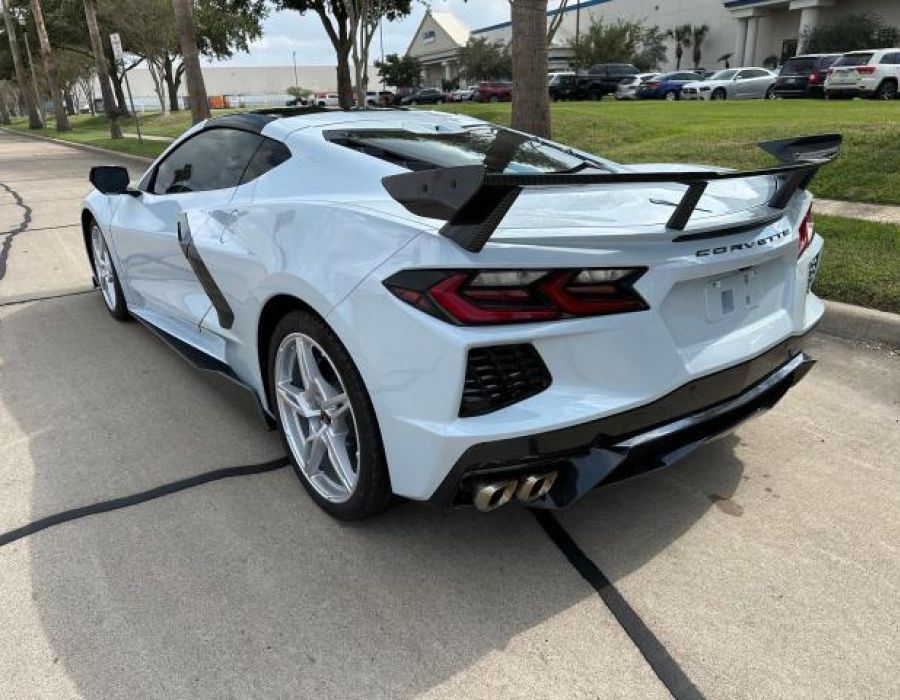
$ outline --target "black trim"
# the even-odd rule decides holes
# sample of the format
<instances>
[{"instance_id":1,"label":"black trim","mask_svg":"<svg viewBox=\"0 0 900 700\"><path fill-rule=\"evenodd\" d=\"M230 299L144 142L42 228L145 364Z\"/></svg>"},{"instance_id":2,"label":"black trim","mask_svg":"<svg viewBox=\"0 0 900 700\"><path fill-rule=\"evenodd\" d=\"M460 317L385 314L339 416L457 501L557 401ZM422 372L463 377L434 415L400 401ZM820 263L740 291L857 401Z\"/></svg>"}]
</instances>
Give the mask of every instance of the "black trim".
<instances>
[{"instance_id":1,"label":"black trim","mask_svg":"<svg viewBox=\"0 0 900 700\"><path fill-rule=\"evenodd\" d=\"M810 333L789 338L751 360L693 381L648 404L617 414L571 427L543 433L476 444L465 451L429 500L442 508L459 504L464 480L471 473L510 472L516 473L551 467L560 469L561 475L551 494L556 496L537 506L557 508L568 505L599 484L630 477L674 462L713 436L740 422L762 408L769 408L811 367L811 361L802 363L790 379L732 412L635 448L622 448L622 442L734 399L751 390L801 354Z\"/></svg>"},{"instance_id":2,"label":"black trim","mask_svg":"<svg viewBox=\"0 0 900 700\"><path fill-rule=\"evenodd\" d=\"M278 427L256 391L237 376L228 364L189 344L138 315L133 314L137 320L190 364L200 370L211 372L217 374L241 387L252 394L258 411L267 429L272 430Z\"/></svg>"},{"instance_id":3,"label":"black trim","mask_svg":"<svg viewBox=\"0 0 900 700\"><path fill-rule=\"evenodd\" d=\"M230 329L234 321L234 314L227 300L206 266L194 243L186 213L182 212L177 223L177 235L180 247L202 287L209 298L216 312L220 326L225 329Z\"/></svg>"},{"instance_id":4,"label":"black trim","mask_svg":"<svg viewBox=\"0 0 900 700\"><path fill-rule=\"evenodd\" d=\"M712 182L768 176L778 177L779 184L760 217L749 224L778 215L788 204L798 189L807 186L821 166L831 161L838 153L843 139L837 133L760 143L763 149L779 158L780 165L748 171L714 171L586 173L509 174L492 172L484 165L437 168L384 177L381 182L391 196L413 214L447 221L440 232L470 252L480 252L524 187L626 184L674 183L688 185L687 189L668 223L669 230L678 231L685 228L699 201L706 185ZM719 229L710 227L698 233L711 238ZM734 232L734 226L725 226L725 231Z\"/></svg>"},{"instance_id":5,"label":"black trim","mask_svg":"<svg viewBox=\"0 0 900 700\"><path fill-rule=\"evenodd\" d=\"M277 118L277 117L257 111L230 114L212 118L206 121L203 127L198 133L216 128L230 128L260 134L265 127Z\"/></svg>"}]
</instances>

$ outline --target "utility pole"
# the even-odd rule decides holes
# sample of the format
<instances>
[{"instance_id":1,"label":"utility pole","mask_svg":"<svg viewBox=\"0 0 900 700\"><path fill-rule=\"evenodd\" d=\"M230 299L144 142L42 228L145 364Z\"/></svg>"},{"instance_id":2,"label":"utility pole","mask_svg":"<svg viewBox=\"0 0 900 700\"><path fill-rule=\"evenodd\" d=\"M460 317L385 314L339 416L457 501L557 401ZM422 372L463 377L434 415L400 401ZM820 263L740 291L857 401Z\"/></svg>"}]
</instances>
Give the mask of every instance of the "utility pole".
<instances>
[{"instance_id":1,"label":"utility pole","mask_svg":"<svg viewBox=\"0 0 900 700\"><path fill-rule=\"evenodd\" d=\"M119 126L117 107L110 84L109 73L96 15L95 0L84 0L85 16L96 64L104 108L108 119L111 138L116 139L123 137L120 125Z\"/></svg>"},{"instance_id":2,"label":"utility pole","mask_svg":"<svg viewBox=\"0 0 900 700\"><path fill-rule=\"evenodd\" d=\"M580 37L580 24L581 4L581 0L577 0L576 13L576 22L575 43L576 63L575 67L577 72L578 66L578 60Z\"/></svg>"},{"instance_id":3,"label":"utility pole","mask_svg":"<svg viewBox=\"0 0 900 700\"><path fill-rule=\"evenodd\" d=\"M196 29L192 14L192 0L172 0L178 24L182 53L191 105L192 117L195 124L210 118L209 107L205 84L200 65L196 34Z\"/></svg>"},{"instance_id":4,"label":"utility pole","mask_svg":"<svg viewBox=\"0 0 900 700\"><path fill-rule=\"evenodd\" d=\"M298 76L297 73L296 50L292 52L293 68L293 72L295 92L299 90ZM295 95L295 97L299 97L299 95Z\"/></svg>"},{"instance_id":5,"label":"utility pole","mask_svg":"<svg viewBox=\"0 0 900 700\"><path fill-rule=\"evenodd\" d=\"M31 0L32 15L39 41L42 58L47 75L49 88L54 105L57 131L63 132L71 130L61 90L59 85L58 74L55 59L44 22L42 9L40 0Z\"/></svg>"},{"instance_id":6,"label":"utility pole","mask_svg":"<svg viewBox=\"0 0 900 700\"><path fill-rule=\"evenodd\" d=\"M0 0L0 8L2 12L14 65L17 82L22 95L25 108L28 114L29 122L29 129L39 130L43 128L43 124L37 108L37 96L33 89L33 85L29 86L22 61L16 30L16 25L8 8L6 0Z\"/></svg>"}]
</instances>

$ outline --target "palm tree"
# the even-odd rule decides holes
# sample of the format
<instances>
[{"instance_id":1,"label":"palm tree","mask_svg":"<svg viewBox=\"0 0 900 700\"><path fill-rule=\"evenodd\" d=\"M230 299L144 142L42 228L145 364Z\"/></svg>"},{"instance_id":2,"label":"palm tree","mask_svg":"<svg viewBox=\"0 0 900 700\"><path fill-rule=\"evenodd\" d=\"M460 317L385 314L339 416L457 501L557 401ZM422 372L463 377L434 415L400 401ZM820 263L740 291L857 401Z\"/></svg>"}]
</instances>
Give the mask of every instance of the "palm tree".
<instances>
[{"instance_id":1,"label":"palm tree","mask_svg":"<svg viewBox=\"0 0 900 700\"><path fill-rule=\"evenodd\" d=\"M56 62L43 18L43 12L40 0L31 0L32 15L38 37L49 88L54 105L57 131L63 132L71 130L62 93L60 89Z\"/></svg>"},{"instance_id":2,"label":"palm tree","mask_svg":"<svg viewBox=\"0 0 900 700\"><path fill-rule=\"evenodd\" d=\"M691 46L692 26L688 24L683 24L667 31L665 35L675 41L676 65L676 70L680 70L684 49Z\"/></svg>"},{"instance_id":3,"label":"palm tree","mask_svg":"<svg viewBox=\"0 0 900 700\"><path fill-rule=\"evenodd\" d=\"M195 23L193 17L191 0L173 0L173 5L179 29L180 40L191 107L193 122L197 123L210 117L209 107L205 84L200 65Z\"/></svg>"},{"instance_id":4,"label":"palm tree","mask_svg":"<svg viewBox=\"0 0 900 700\"><path fill-rule=\"evenodd\" d=\"M711 28L706 24L692 27L693 60L695 69L699 69L702 58L702 45Z\"/></svg>"}]
</instances>

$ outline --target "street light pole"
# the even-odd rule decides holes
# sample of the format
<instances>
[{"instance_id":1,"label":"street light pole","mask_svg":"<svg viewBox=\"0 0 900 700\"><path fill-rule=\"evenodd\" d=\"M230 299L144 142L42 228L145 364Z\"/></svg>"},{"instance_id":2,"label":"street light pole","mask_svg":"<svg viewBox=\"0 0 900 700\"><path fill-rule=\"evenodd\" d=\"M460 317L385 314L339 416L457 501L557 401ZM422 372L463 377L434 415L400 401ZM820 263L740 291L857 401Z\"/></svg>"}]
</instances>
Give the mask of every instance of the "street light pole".
<instances>
[{"instance_id":1,"label":"street light pole","mask_svg":"<svg viewBox=\"0 0 900 700\"><path fill-rule=\"evenodd\" d=\"M294 83L295 91L299 90L297 70L296 55L296 51L292 51L293 65L293 69ZM299 95L294 96L298 97Z\"/></svg>"}]
</instances>

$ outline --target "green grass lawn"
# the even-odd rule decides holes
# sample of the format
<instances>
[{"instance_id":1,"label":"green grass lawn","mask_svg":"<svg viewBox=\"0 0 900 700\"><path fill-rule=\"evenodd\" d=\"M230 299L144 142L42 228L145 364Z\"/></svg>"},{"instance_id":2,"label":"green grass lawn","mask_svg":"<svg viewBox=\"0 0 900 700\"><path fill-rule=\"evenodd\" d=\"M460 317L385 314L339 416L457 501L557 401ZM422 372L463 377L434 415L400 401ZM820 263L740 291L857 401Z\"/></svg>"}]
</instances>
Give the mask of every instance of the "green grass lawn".
<instances>
[{"instance_id":1,"label":"green grass lawn","mask_svg":"<svg viewBox=\"0 0 900 700\"><path fill-rule=\"evenodd\" d=\"M845 135L844 151L838 160L821 170L811 189L819 196L852 201L900 204L900 102L846 101L781 101L657 103L653 102L619 103L613 101L553 104L553 135L556 139L622 162L694 162L741 168L760 166L772 160L753 144L762 140L813 133L839 132ZM816 226L827 242L816 290L822 297L900 313L900 227L820 215ZM74 131L59 135L52 128L43 130L44 134L139 155L156 156L167 146L166 142L109 139L104 117L79 116L72 118ZM142 116L143 133L174 138L190 125L189 112L169 114L153 113ZM509 104L468 104L443 107L500 123L509 123ZM122 120L125 132L135 133L133 120ZM27 124L19 119L13 127L27 132Z\"/></svg>"},{"instance_id":2,"label":"green grass lawn","mask_svg":"<svg viewBox=\"0 0 900 700\"><path fill-rule=\"evenodd\" d=\"M815 288L816 293L823 298L874 308L900 314L900 226L876 223L838 217L816 216L816 229L825 240L825 247Z\"/></svg>"}]
</instances>

